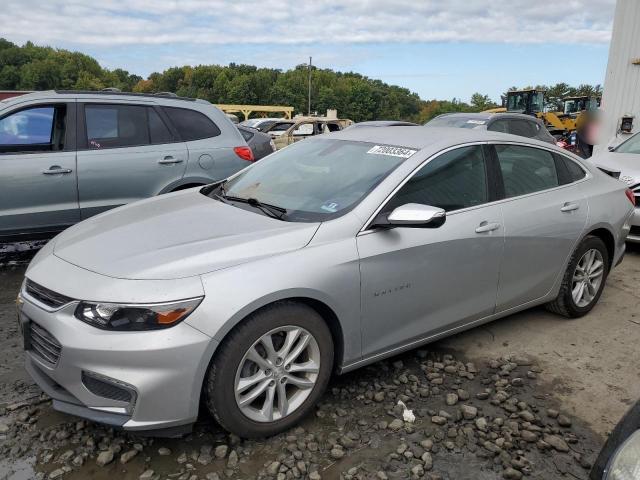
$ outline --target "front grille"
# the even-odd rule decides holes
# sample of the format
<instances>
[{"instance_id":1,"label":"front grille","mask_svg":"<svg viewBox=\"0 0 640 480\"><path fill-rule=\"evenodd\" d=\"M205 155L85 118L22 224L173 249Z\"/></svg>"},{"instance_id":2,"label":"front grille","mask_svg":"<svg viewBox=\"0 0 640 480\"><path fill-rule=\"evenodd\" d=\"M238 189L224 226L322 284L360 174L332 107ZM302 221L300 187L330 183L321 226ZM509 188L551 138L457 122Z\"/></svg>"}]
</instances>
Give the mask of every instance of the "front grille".
<instances>
[{"instance_id":1,"label":"front grille","mask_svg":"<svg viewBox=\"0 0 640 480\"><path fill-rule=\"evenodd\" d=\"M27 279L25 288L27 294L42 303L52 308L59 308L74 300L70 298L55 292Z\"/></svg>"},{"instance_id":2,"label":"front grille","mask_svg":"<svg viewBox=\"0 0 640 480\"><path fill-rule=\"evenodd\" d=\"M98 396L128 403L132 401L132 394L129 390L99 378L94 374L88 374L83 371L81 376L83 385L92 393Z\"/></svg>"},{"instance_id":3,"label":"front grille","mask_svg":"<svg viewBox=\"0 0 640 480\"><path fill-rule=\"evenodd\" d=\"M55 337L44 328L32 321L27 324L27 349L31 351L36 355L46 362L52 365L56 365L59 359L62 347Z\"/></svg>"}]
</instances>

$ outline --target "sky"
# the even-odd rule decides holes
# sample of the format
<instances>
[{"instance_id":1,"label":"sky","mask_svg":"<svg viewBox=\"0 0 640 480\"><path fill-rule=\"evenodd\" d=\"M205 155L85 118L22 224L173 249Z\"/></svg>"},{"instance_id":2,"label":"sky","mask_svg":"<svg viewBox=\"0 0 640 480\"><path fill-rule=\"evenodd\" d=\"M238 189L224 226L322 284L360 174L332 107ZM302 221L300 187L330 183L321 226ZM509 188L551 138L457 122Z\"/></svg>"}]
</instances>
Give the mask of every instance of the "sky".
<instances>
[{"instance_id":1,"label":"sky","mask_svg":"<svg viewBox=\"0 0 640 480\"><path fill-rule=\"evenodd\" d=\"M80 51L94 57L106 68L122 68L145 77L152 72L183 65L243 63L286 70L313 58L314 65L339 71L351 71L408 88L424 99L469 99L474 92L487 94L496 101L509 87L564 82L574 85L603 83L616 0L333 0L180 0L107 0L93 1L71 0L2 0L0 36L19 44L29 40L37 44Z\"/></svg>"}]
</instances>

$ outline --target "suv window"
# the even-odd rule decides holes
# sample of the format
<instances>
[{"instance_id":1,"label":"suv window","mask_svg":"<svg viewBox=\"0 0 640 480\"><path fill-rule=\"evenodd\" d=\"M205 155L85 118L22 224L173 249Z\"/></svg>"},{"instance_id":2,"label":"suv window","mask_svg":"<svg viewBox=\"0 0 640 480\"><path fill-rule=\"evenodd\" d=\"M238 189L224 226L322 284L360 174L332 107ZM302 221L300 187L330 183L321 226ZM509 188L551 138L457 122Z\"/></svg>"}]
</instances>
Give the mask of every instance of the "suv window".
<instances>
[{"instance_id":1,"label":"suv window","mask_svg":"<svg viewBox=\"0 0 640 480\"><path fill-rule=\"evenodd\" d=\"M146 145L150 143L149 129L147 123L147 107L131 105L103 104L87 104L84 108L87 143L88 149L99 149Z\"/></svg>"},{"instance_id":2,"label":"suv window","mask_svg":"<svg viewBox=\"0 0 640 480\"><path fill-rule=\"evenodd\" d=\"M221 134L220 128L203 113L193 110L175 107L163 107L163 109L177 130L183 141L190 141L214 137Z\"/></svg>"},{"instance_id":3,"label":"suv window","mask_svg":"<svg viewBox=\"0 0 640 480\"><path fill-rule=\"evenodd\" d=\"M514 119L509 121L509 133L520 136L531 138L533 138L537 135L538 131L537 125L533 122L525 120L518 119Z\"/></svg>"},{"instance_id":4,"label":"suv window","mask_svg":"<svg viewBox=\"0 0 640 480\"><path fill-rule=\"evenodd\" d=\"M559 181L553 154L548 151L536 148L513 145L495 145L500 168L504 183L506 197L510 198L559 186Z\"/></svg>"},{"instance_id":5,"label":"suv window","mask_svg":"<svg viewBox=\"0 0 640 480\"><path fill-rule=\"evenodd\" d=\"M114 148L169 143L176 140L163 120L153 107L134 105L112 104L88 104L84 106L87 147L92 149Z\"/></svg>"},{"instance_id":6,"label":"suv window","mask_svg":"<svg viewBox=\"0 0 640 480\"><path fill-rule=\"evenodd\" d=\"M64 149L64 142L66 118L66 107L62 105L40 105L11 113L0 119L0 153L17 152L57 151Z\"/></svg>"},{"instance_id":7,"label":"suv window","mask_svg":"<svg viewBox=\"0 0 640 480\"><path fill-rule=\"evenodd\" d=\"M249 141L252 137L253 139L254 133L246 129L238 129L246 142L250 142Z\"/></svg>"},{"instance_id":8,"label":"suv window","mask_svg":"<svg viewBox=\"0 0 640 480\"><path fill-rule=\"evenodd\" d=\"M497 120L492 122L491 122L487 128L487 130L505 133L509 133L509 129L508 125L507 120Z\"/></svg>"},{"instance_id":9,"label":"suv window","mask_svg":"<svg viewBox=\"0 0 640 480\"><path fill-rule=\"evenodd\" d=\"M174 138L167 126L157 112L153 108L147 107L150 138L151 144L157 144L170 143L174 141Z\"/></svg>"},{"instance_id":10,"label":"suv window","mask_svg":"<svg viewBox=\"0 0 640 480\"><path fill-rule=\"evenodd\" d=\"M481 146L471 146L457 149L447 152L431 160L404 185L388 203L385 207L385 212L389 212L401 205L412 203L423 204L441 208L450 211L480 205L489 201L489 194L484 155Z\"/></svg>"}]
</instances>

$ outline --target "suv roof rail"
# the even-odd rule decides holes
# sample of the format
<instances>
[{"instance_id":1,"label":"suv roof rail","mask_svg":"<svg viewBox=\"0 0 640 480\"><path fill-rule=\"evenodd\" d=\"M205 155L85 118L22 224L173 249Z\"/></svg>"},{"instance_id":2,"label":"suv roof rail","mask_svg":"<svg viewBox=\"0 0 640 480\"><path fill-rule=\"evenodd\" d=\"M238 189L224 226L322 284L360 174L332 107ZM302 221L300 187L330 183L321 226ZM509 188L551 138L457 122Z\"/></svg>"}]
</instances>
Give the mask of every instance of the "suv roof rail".
<instances>
[{"instance_id":1,"label":"suv roof rail","mask_svg":"<svg viewBox=\"0 0 640 480\"><path fill-rule=\"evenodd\" d=\"M187 97L180 97L175 94L167 95L168 92L161 92L162 96L155 93L138 93L132 92L110 91L99 90L101 91L87 90L53 90L58 94L75 94L98 95L106 95L142 97L157 98L160 96L174 100L178 100L205 103L210 103L204 100Z\"/></svg>"},{"instance_id":2,"label":"suv roof rail","mask_svg":"<svg viewBox=\"0 0 640 480\"><path fill-rule=\"evenodd\" d=\"M114 87L107 87L100 90L103 92L121 92L121 89Z\"/></svg>"},{"instance_id":3,"label":"suv roof rail","mask_svg":"<svg viewBox=\"0 0 640 480\"><path fill-rule=\"evenodd\" d=\"M159 96L174 97L174 98L179 96L176 93L172 92L158 92L153 95Z\"/></svg>"}]
</instances>

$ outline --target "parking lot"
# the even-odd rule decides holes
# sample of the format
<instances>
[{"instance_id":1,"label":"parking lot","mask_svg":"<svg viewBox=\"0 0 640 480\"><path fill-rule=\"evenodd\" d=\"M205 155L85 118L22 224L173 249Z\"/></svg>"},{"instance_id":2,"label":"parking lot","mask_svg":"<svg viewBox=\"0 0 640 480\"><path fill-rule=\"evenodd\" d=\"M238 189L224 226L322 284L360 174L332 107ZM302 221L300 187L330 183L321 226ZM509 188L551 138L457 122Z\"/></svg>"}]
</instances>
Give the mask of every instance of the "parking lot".
<instances>
[{"instance_id":1,"label":"parking lot","mask_svg":"<svg viewBox=\"0 0 640 480\"><path fill-rule=\"evenodd\" d=\"M528 479L584 478L608 432L632 402L640 396L639 373L640 307L640 249L631 244L624 262L612 272L600 302L588 316L569 321L537 307L334 379L314 415L304 420L300 427L264 441L243 441L222 431L210 417L203 415L192 434L182 439L149 439L126 434L55 412L24 371L21 339L15 319L14 300L24 274L26 254L6 255L0 275L0 477L14 479L47 478L178 478L182 479L259 478L407 478L455 479L473 472L477 479L520 478L523 471ZM415 416L414 422L403 422L404 407L397 405L400 399ZM494 394L498 386L511 393L507 399Z\"/></svg>"}]
</instances>

